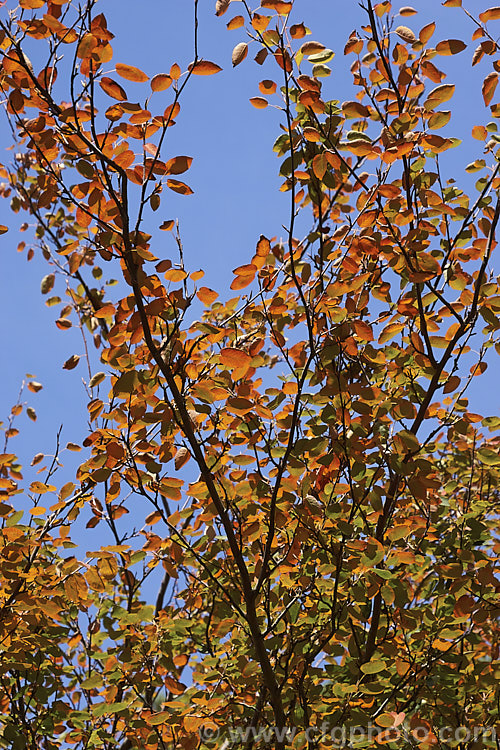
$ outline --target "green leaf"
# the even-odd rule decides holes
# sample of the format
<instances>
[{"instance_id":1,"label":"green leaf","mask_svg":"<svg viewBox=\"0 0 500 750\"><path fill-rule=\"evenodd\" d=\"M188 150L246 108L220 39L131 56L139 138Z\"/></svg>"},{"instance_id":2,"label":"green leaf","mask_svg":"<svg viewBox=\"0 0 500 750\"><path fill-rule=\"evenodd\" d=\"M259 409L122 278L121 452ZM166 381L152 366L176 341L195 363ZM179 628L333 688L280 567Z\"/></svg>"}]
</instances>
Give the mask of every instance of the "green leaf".
<instances>
[{"instance_id":1,"label":"green leaf","mask_svg":"<svg viewBox=\"0 0 500 750\"><path fill-rule=\"evenodd\" d=\"M378 660L371 660L369 663L363 664L360 668L363 673L371 675L383 671L385 668L385 662Z\"/></svg>"}]
</instances>

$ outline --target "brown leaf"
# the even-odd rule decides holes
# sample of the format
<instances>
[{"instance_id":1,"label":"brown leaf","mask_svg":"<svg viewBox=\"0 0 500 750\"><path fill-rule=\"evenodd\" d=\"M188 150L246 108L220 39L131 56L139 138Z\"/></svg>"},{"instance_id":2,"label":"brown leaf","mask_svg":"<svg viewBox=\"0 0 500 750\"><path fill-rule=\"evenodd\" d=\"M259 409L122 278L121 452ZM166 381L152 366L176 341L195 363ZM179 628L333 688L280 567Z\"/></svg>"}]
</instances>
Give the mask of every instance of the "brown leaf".
<instances>
[{"instance_id":1,"label":"brown leaf","mask_svg":"<svg viewBox=\"0 0 500 750\"><path fill-rule=\"evenodd\" d=\"M399 9L399 15L404 16L409 16L417 14L417 10L411 6L405 6Z\"/></svg>"},{"instance_id":2,"label":"brown leaf","mask_svg":"<svg viewBox=\"0 0 500 750\"><path fill-rule=\"evenodd\" d=\"M417 39L414 33L411 29L406 26L401 25L395 29L395 33L404 41L408 43L412 44L417 41Z\"/></svg>"},{"instance_id":3,"label":"brown leaf","mask_svg":"<svg viewBox=\"0 0 500 750\"><path fill-rule=\"evenodd\" d=\"M498 81L498 73L492 72L484 79L482 87L482 92L485 105L488 106L492 99L496 89Z\"/></svg>"},{"instance_id":4,"label":"brown leaf","mask_svg":"<svg viewBox=\"0 0 500 750\"><path fill-rule=\"evenodd\" d=\"M190 453L186 447L180 447L176 452L174 459L174 465L176 470L178 470L188 461L190 457Z\"/></svg>"},{"instance_id":5,"label":"brown leaf","mask_svg":"<svg viewBox=\"0 0 500 750\"><path fill-rule=\"evenodd\" d=\"M248 43L242 42L234 47L232 54L232 63L234 67L241 63L246 57L248 53Z\"/></svg>"},{"instance_id":6,"label":"brown leaf","mask_svg":"<svg viewBox=\"0 0 500 750\"><path fill-rule=\"evenodd\" d=\"M230 4L231 0L216 0L215 11L216 16L222 16L227 10Z\"/></svg>"},{"instance_id":7,"label":"brown leaf","mask_svg":"<svg viewBox=\"0 0 500 750\"><path fill-rule=\"evenodd\" d=\"M302 44L299 51L303 56L308 56L319 53L326 49L325 45L319 42L315 41L309 41Z\"/></svg>"},{"instance_id":8,"label":"brown leaf","mask_svg":"<svg viewBox=\"0 0 500 750\"><path fill-rule=\"evenodd\" d=\"M456 39L450 39L448 40L444 40L440 42L436 45L436 50L438 54L443 55L453 55L458 53L464 50L467 46L462 40Z\"/></svg>"},{"instance_id":9,"label":"brown leaf","mask_svg":"<svg viewBox=\"0 0 500 750\"><path fill-rule=\"evenodd\" d=\"M42 294L47 294L53 289L55 281L55 274L49 274L44 277L41 282L41 290Z\"/></svg>"},{"instance_id":10,"label":"brown leaf","mask_svg":"<svg viewBox=\"0 0 500 750\"><path fill-rule=\"evenodd\" d=\"M262 65L267 57L268 53L267 49L265 48L261 48L254 58L256 62L260 65Z\"/></svg>"},{"instance_id":11,"label":"brown leaf","mask_svg":"<svg viewBox=\"0 0 500 750\"><path fill-rule=\"evenodd\" d=\"M74 369L77 365L79 361L80 357L79 355L73 355L65 361L63 365L63 369L70 370Z\"/></svg>"}]
</instances>

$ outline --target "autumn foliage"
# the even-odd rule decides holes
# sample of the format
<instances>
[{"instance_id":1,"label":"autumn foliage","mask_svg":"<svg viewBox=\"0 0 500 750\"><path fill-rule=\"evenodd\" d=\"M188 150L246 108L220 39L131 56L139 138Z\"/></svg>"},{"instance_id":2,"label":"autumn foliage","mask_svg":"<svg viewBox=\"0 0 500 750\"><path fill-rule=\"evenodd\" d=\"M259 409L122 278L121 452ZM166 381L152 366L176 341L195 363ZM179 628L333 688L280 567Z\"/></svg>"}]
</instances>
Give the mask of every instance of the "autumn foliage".
<instances>
[{"instance_id":1,"label":"autumn foliage","mask_svg":"<svg viewBox=\"0 0 500 750\"><path fill-rule=\"evenodd\" d=\"M43 254L48 266L41 286L61 331L79 325L89 345L63 365L69 371L88 358L89 432L81 437L81 463L74 481L58 484L58 460L46 461L47 445L23 471L7 430L8 446L0 457L0 726L4 747L52 750L56 748L219 748L232 728L294 728L293 739L248 737L245 747L327 748L332 740L307 735L308 727L378 727L373 744L389 744L400 731L395 747L434 747L443 727L495 727L499 708L499 655L498 501L500 416L471 412L466 390L499 353L500 287L493 270L500 206L497 18L500 8L466 11L472 40L449 39L433 22L421 27L416 9L365 0L363 8L345 6L357 26L342 51L352 63L352 99L342 102L327 98L332 50L307 30L307 1L262 0L259 6L218 0L214 10L236 39L232 60L204 60L195 35L192 63L184 70L173 60L154 75L113 58L113 32L107 27L105 1L20 0L17 12L0 11L1 89L15 144L2 166L2 194L37 228L23 252ZM188 197L191 157L170 152L169 128L182 117L182 96L194 76L211 76L232 65L262 65L262 82L249 98L254 107L280 106L282 126L274 147L291 209L283 239L261 235L234 272L231 290L210 290L184 256L179 229L167 210L170 190ZM442 57L457 55L482 71L483 108L471 135L476 158L466 166L461 145L448 128L456 85L440 69ZM158 227L175 235L179 255L162 257L151 237ZM465 11L460 0L445 0L450 19ZM104 543L88 557L85 553L95 529ZM492 735L460 747L496 747ZM79 518L86 524L88 539L73 530Z\"/></svg>"}]
</instances>

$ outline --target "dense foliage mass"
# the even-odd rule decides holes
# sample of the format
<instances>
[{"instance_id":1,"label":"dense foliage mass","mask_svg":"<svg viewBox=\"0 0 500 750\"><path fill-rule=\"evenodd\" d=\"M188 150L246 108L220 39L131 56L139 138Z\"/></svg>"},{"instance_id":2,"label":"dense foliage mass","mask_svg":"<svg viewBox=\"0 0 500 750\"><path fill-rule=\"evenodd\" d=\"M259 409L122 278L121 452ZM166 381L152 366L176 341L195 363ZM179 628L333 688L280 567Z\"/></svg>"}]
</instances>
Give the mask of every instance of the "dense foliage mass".
<instances>
[{"instance_id":1,"label":"dense foliage mass","mask_svg":"<svg viewBox=\"0 0 500 750\"><path fill-rule=\"evenodd\" d=\"M334 730L360 728L357 746L431 747L446 746L495 747L499 705L498 479L500 417L471 413L465 391L498 352L500 288L492 269L500 207L496 87L500 65L493 29L500 7L468 14L473 42L439 38L435 22L421 28L414 8L393 9L388 1L345 8L359 28L348 39L343 53L352 60L353 99L342 103L325 98L332 51L296 19L309 3L265 0L254 10L244 1L217 0L215 12L239 38L231 62L241 65L250 50L265 75L252 105L281 107L282 130L274 145L291 208L285 239L261 237L235 272L230 292L210 290L184 263L180 236L178 258L157 257L153 231L178 229L163 213L170 191L190 195L183 177L193 159L169 151L169 127L182 118L181 99L193 76L216 74L221 68L198 53L196 13L193 63L184 71L177 63L151 77L135 66L113 61L113 35L107 26L105 1L21 0L15 10L2 9L0 86L16 146L2 172L4 196L36 226L36 238L27 254L41 253L50 267L41 284L62 331L78 324L87 340L89 432L82 439L82 461L74 481L57 486L57 462L37 453L27 484L11 447L17 404L8 423L0 477L0 725L5 748L123 748L332 747ZM457 182L464 169L459 141L438 131L449 123L454 86L440 69L441 56L461 54L462 64L481 66L484 105L472 134L477 158L465 168L478 179L470 197ZM71 528L80 515L105 543L87 557ZM455 170L448 178L441 159L452 148ZM460 0L445 0L449 15L463 13ZM151 580L159 582L156 600L149 595ZM63 365L71 371L80 359L76 354ZM457 727L470 731L458 740Z\"/></svg>"}]
</instances>

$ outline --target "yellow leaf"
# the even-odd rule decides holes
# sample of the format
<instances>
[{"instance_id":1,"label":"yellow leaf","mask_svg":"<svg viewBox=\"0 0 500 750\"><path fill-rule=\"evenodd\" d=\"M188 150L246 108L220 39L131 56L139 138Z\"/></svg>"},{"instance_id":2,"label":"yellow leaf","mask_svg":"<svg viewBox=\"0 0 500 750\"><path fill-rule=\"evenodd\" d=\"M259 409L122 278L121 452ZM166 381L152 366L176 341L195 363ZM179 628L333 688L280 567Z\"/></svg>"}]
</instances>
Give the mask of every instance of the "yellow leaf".
<instances>
[{"instance_id":1,"label":"yellow leaf","mask_svg":"<svg viewBox=\"0 0 500 750\"><path fill-rule=\"evenodd\" d=\"M436 87L432 90L424 103L424 107L426 111L429 111L442 104L442 103L451 99L455 90L455 85L451 84L443 84Z\"/></svg>"}]
</instances>

